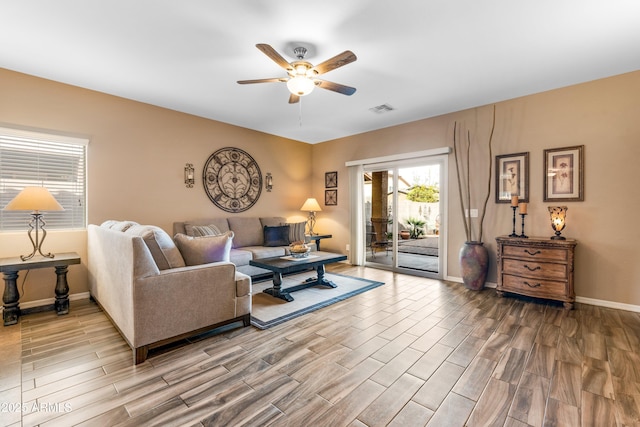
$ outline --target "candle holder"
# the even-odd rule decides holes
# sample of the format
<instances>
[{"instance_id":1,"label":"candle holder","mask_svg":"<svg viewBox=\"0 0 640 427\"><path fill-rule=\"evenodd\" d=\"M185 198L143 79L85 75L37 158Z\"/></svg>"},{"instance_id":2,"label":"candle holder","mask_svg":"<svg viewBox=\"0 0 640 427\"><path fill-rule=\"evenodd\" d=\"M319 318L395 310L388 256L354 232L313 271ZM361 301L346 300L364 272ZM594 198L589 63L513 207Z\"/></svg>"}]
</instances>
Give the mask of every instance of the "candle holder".
<instances>
[{"instance_id":1,"label":"candle holder","mask_svg":"<svg viewBox=\"0 0 640 427\"><path fill-rule=\"evenodd\" d=\"M516 233L516 212L517 206L511 206L511 207L513 211L513 226L512 233L508 236L511 237L518 237L518 235Z\"/></svg>"},{"instance_id":2,"label":"candle holder","mask_svg":"<svg viewBox=\"0 0 640 427\"><path fill-rule=\"evenodd\" d=\"M522 233L517 237L524 238L528 238L528 236L524 234L525 220L525 216L528 214L524 213L521 213L522 221Z\"/></svg>"}]
</instances>

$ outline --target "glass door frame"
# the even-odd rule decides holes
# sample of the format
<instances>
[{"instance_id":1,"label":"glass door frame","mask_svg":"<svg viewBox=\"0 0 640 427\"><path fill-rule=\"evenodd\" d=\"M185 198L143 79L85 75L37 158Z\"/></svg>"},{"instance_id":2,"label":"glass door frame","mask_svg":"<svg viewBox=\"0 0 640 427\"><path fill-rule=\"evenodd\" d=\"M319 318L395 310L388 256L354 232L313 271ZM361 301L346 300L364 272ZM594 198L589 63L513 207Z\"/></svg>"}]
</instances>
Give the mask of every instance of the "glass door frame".
<instances>
[{"instance_id":1,"label":"glass door frame","mask_svg":"<svg viewBox=\"0 0 640 427\"><path fill-rule=\"evenodd\" d=\"M392 224L392 242L391 249L392 265L368 261L366 256L367 246L366 240L362 245L364 265L382 269L388 269L397 272L439 279L446 277L446 258L447 250L446 246L447 226L447 199L448 155L434 155L417 158L393 160L388 162L375 163L363 165L363 173L369 173L385 171L390 172L393 180L391 186L393 190L391 215L393 219ZM439 165L439 189L440 193L439 204L439 211L440 221L438 237L438 273L429 271L404 267L399 267L398 250L399 222L398 213L398 188L399 170L406 168L435 165ZM358 226L363 228L365 240L366 238L366 228L368 221L365 214L365 209L362 209L362 220ZM361 186L365 185L361 178ZM364 205L364 198L361 203Z\"/></svg>"}]
</instances>

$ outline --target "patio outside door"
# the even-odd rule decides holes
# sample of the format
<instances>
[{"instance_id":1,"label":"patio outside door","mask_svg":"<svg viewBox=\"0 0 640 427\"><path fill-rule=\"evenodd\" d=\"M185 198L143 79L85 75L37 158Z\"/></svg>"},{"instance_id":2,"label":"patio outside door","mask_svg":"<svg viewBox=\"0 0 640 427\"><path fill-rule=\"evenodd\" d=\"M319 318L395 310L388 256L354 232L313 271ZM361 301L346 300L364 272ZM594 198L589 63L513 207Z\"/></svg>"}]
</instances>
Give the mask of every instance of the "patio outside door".
<instances>
[{"instance_id":1,"label":"patio outside door","mask_svg":"<svg viewBox=\"0 0 640 427\"><path fill-rule=\"evenodd\" d=\"M444 225L442 219L443 196L441 186L443 179L442 158L422 159L418 164L414 161L405 161L394 164L377 167L371 165L365 168L363 180L365 242L364 246L366 265L412 274L437 278L442 278L442 259L441 254Z\"/></svg>"}]
</instances>

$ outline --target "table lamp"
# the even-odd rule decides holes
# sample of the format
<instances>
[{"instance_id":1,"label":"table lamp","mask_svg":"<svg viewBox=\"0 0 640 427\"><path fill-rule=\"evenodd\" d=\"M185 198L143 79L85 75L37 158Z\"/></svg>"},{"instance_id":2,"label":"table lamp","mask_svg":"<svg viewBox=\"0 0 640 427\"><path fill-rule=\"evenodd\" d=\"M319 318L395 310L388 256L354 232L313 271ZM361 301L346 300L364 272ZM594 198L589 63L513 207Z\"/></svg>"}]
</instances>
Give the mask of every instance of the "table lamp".
<instances>
[{"instance_id":1,"label":"table lamp","mask_svg":"<svg viewBox=\"0 0 640 427\"><path fill-rule=\"evenodd\" d=\"M558 240L565 240L565 237L561 236L561 231L565 228L566 222L566 218L567 206L559 206L555 207L548 207L551 219L551 224L552 228L555 232L555 235L551 237L551 239Z\"/></svg>"},{"instance_id":2,"label":"table lamp","mask_svg":"<svg viewBox=\"0 0 640 427\"><path fill-rule=\"evenodd\" d=\"M46 236L45 224L40 211L62 211L64 209L45 187L26 187L2 209L6 211L31 211L32 218L29 224L28 236L33 245L33 250L31 254L27 255L21 255L20 258L24 261L31 259L37 253L45 257L54 258L55 255L51 253L43 254L41 248L43 242ZM35 229L35 240L31 234ZM42 237L40 238L39 231L42 230Z\"/></svg>"},{"instance_id":3,"label":"table lamp","mask_svg":"<svg viewBox=\"0 0 640 427\"><path fill-rule=\"evenodd\" d=\"M314 198L308 198L305 202L300 210L309 212L308 221L307 220L309 231L309 235L313 235L316 234L313 229L316 221L315 216L315 212L322 211L316 199Z\"/></svg>"}]
</instances>

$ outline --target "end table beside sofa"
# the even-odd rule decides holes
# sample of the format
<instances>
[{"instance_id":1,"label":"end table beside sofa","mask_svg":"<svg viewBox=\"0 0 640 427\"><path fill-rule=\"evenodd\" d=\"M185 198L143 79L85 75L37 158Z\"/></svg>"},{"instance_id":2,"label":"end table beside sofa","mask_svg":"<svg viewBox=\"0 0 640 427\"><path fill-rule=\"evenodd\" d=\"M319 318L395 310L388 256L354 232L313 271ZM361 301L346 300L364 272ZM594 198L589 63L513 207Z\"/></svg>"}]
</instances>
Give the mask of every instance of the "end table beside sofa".
<instances>
[{"instance_id":1,"label":"end table beside sofa","mask_svg":"<svg viewBox=\"0 0 640 427\"><path fill-rule=\"evenodd\" d=\"M4 273L5 287L3 298L3 320L5 326L16 324L21 314L19 303L19 295L17 287L17 282L19 271L30 270L42 268L55 268L55 272L57 277L55 289L55 301L54 306L58 315L67 314L69 310L69 298L68 300L69 289L67 279L68 265L80 264L80 257L76 252L56 254L53 258L39 256L23 261L20 257L4 258L0 259L0 272Z\"/></svg>"}]
</instances>

